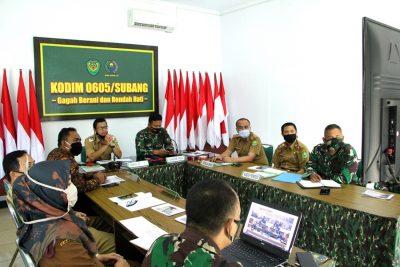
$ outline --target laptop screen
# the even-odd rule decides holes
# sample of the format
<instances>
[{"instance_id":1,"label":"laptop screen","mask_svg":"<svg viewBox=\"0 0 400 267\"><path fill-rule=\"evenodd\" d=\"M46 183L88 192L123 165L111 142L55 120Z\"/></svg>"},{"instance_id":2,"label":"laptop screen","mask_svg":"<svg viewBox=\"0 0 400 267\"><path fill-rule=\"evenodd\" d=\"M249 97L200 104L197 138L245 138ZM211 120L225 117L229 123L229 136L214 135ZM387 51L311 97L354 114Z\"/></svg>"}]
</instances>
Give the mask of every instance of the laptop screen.
<instances>
[{"instance_id":1,"label":"laptop screen","mask_svg":"<svg viewBox=\"0 0 400 267\"><path fill-rule=\"evenodd\" d=\"M296 236L297 226L299 220L298 216L275 209L268 206L265 206L258 203L252 202L242 232L242 234L255 238L263 243L267 243L280 249L289 252L293 240Z\"/></svg>"}]
</instances>

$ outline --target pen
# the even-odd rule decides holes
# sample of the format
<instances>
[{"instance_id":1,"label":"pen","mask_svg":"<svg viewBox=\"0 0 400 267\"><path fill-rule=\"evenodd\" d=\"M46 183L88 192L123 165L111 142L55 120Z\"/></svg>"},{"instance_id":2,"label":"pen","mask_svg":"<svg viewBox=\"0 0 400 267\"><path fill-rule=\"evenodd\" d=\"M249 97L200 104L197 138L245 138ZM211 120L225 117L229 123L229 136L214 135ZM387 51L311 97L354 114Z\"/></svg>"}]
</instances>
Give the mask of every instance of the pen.
<instances>
[{"instance_id":1,"label":"pen","mask_svg":"<svg viewBox=\"0 0 400 267\"><path fill-rule=\"evenodd\" d=\"M126 204L126 207L129 207L135 205L138 201L135 199L130 199L132 200L128 200Z\"/></svg>"}]
</instances>

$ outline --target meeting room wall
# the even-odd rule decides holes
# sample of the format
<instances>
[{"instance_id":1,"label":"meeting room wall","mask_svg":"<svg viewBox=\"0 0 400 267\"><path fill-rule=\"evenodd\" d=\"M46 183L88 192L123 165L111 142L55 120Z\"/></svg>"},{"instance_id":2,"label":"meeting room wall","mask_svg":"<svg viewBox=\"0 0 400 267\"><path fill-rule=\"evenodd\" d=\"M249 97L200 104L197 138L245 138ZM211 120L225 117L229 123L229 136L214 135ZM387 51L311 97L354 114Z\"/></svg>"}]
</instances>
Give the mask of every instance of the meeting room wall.
<instances>
[{"instance_id":1,"label":"meeting room wall","mask_svg":"<svg viewBox=\"0 0 400 267\"><path fill-rule=\"evenodd\" d=\"M128 11L136 1L128 0L116 0L112 1L98 0L73 1L63 0L39 0L35 1L23 0L1 0L0 5L0 67L7 70L9 88L15 115L17 110L16 99L18 83L19 68L24 71L25 86L28 86L28 69L34 70L33 36L43 37L136 44L159 46L159 87L160 113L163 106L167 69L179 69L191 71L220 71L220 18L214 11L178 6L176 27L173 33L145 30L128 27ZM122 148L124 157L135 155L134 139L137 132L147 126L147 117L133 117L131 118L112 118L108 119L110 133L117 137ZM83 139L93 133L92 120L77 120L42 122L46 154L57 146L57 134L62 127L76 127Z\"/></svg>"},{"instance_id":2,"label":"meeting room wall","mask_svg":"<svg viewBox=\"0 0 400 267\"><path fill-rule=\"evenodd\" d=\"M400 18L398 14L400 2L395 0L341 0L331 1L309 0L272 0L238 11L221 15L221 59L228 104L230 104L230 122L240 117L247 117L251 120L253 130L260 135L263 142L276 146L284 140L280 135L280 127L284 122L291 121L297 124L299 137L310 149L322 141L323 129L327 124L336 123L342 127L346 141L354 146L361 158L362 116L362 17L365 16L400 29ZM232 126L229 131L235 132Z\"/></svg>"}]
</instances>

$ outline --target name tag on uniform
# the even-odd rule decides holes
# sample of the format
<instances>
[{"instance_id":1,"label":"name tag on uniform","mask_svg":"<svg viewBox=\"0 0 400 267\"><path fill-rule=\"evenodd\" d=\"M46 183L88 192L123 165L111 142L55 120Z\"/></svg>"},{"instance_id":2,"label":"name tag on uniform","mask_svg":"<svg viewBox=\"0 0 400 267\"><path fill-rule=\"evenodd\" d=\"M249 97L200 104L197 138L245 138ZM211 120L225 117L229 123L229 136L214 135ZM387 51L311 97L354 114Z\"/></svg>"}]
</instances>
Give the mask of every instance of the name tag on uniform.
<instances>
[{"instance_id":1,"label":"name tag on uniform","mask_svg":"<svg viewBox=\"0 0 400 267\"><path fill-rule=\"evenodd\" d=\"M173 163L183 162L186 161L186 157L183 155L180 156L166 157L166 161L168 164Z\"/></svg>"},{"instance_id":2,"label":"name tag on uniform","mask_svg":"<svg viewBox=\"0 0 400 267\"><path fill-rule=\"evenodd\" d=\"M215 163L213 162L208 161L204 160L203 159L200 163L200 165L206 167L211 168L215 167Z\"/></svg>"},{"instance_id":3,"label":"name tag on uniform","mask_svg":"<svg viewBox=\"0 0 400 267\"><path fill-rule=\"evenodd\" d=\"M149 165L149 164L148 160L145 160L141 161L131 162L127 163L127 167L130 168L139 168L148 167Z\"/></svg>"},{"instance_id":4,"label":"name tag on uniform","mask_svg":"<svg viewBox=\"0 0 400 267\"><path fill-rule=\"evenodd\" d=\"M262 178L261 175L255 173L244 171L241 173L241 177L253 180L260 180Z\"/></svg>"}]
</instances>

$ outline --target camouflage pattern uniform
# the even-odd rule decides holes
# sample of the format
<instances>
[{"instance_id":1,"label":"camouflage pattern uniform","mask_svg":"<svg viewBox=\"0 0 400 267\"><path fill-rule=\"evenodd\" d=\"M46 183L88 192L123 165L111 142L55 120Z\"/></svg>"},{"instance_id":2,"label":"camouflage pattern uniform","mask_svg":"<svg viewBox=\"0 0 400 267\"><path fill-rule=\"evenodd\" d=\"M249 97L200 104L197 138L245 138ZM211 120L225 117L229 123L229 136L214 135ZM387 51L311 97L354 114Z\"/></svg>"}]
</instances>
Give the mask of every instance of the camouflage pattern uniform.
<instances>
[{"instance_id":1,"label":"camouflage pattern uniform","mask_svg":"<svg viewBox=\"0 0 400 267\"><path fill-rule=\"evenodd\" d=\"M59 148L55 148L47 155L47 160L70 160L71 162L70 170L71 178L72 183L77 187L79 193L91 191L99 187L99 180L95 178L90 174L85 174L79 173L79 166L74 157L69 151Z\"/></svg>"},{"instance_id":2,"label":"camouflage pattern uniform","mask_svg":"<svg viewBox=\"0 0 400 267\"><path fill-rule=\"evenodd\" d=\"M296 139L292 144L285 142L279 145L275 151L272 160L275 168L281 169L293 172L300 172L298 171L304 172L305 166L309 159L309 152L307 147L302 143Z\"/></svg>"},{"instance_id":3,"label":"camouflage pattern uniform","mask_svg":"<svg viewBox=\"0 0 400 267\"><path fill-rule=\"evenodd\" d=\"M358 163L356 152L354 148L349 144L343 142L339 142L336 149L336 153L332 157L329 153L329 146L325 144L320 144L314 147L314 148L310 154L310 159L306 166L306 172L304 176L305 177L309 176L313 173L317 173L324 179L331 179L339 183L347 183L353 182L358 183L358 178L356 173L357 169Z\"/></svg>"},{"instance_id":4,"label":"camouflage pattern uniform","mask_svg":"<svg viewBox=\"0 0 400 267\"><path fill-rule=\"evenodd\" d=\"M164 128L161 128L159 133L152 132L150 128L146 126L146 128L138 132L135 139L136 149L137 160L143 160L147 156L153 155L153 150L157 150L164 149L172 152L174 151L174 147L171 140L170 136Z\"/></svg>"},{"instance_id":5,"label":"camouflage pattern uniform","mask_svg":"<svg viewBox=\"0 0 400 267\"><path fill-rule=\"evenodd\" d=\"M234 135L230 141L227 150L228 150L232 153L236 151L238 155L238 157L248 156L249 152L253 152L256 155L252 162L253 163L260 165L268 165L268 161L265 153L260 139L258 136L251 132L250 136L247 138L242 138L238 135Z\"/></svg>"},{"instance_id":6,"label":"camouflage pattern uniform","mask_svg":"<svg viewBox=\"0 0 400 267\"><path fill-rule=\"evenodd\" d=\"M86 155L88 155L98 150L99 150L102 145L101 143L102 139L96 134L95 134L85 139L85 145ZM110 160L113 149L109 146L107 149L97 160ZM115 148L119 148L119 145L117 140L114 135L112 142L115 146ZM85 160L88 161L88 158Z\"/></svg>"},{"instance_id":7,"label":"camouflage pattern uniform","mask_svg":"<svg viewBox=\"0 0 400 267\"><path fill-rule=\"evenodd\" d=\"M215 267L238 267L243 266L237 262L228 263L220 254L220 250L214 241L195 229L188 227L185 230L182 234L171 234L162 236L155 241L147 253L141 267L190 266Z\"/></svg>"}]
</instances>

